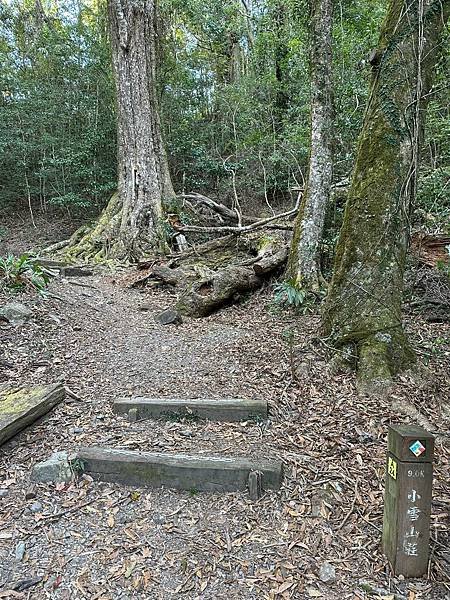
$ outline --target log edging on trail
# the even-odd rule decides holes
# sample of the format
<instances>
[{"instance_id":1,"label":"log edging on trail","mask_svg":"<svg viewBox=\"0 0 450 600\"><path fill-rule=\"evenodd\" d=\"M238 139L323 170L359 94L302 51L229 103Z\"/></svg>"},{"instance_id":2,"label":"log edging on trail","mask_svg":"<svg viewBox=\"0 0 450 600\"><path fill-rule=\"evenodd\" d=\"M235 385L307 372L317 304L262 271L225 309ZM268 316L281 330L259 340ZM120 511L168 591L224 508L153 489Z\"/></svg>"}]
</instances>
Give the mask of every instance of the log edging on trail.
<instances>
[{"instance_id":1,"label":"log edging on trail","mask_svg":"<svg viewBox=\"0 0 450 600\"><path fill-rule=\"evenodd\" d=\"M190 491L223 492L243 491L247 490L249 475L253 470L262 473L262 484L265 489L280 489L283 478L283 465L280 460L250 459L243 457L214 457L177 454L171 455L167 454L98 448L82 448L77 454L77 459L82 467L83 472L89 475L95 480L142 487L165 487Z\"/></svg>"}]
</instances>

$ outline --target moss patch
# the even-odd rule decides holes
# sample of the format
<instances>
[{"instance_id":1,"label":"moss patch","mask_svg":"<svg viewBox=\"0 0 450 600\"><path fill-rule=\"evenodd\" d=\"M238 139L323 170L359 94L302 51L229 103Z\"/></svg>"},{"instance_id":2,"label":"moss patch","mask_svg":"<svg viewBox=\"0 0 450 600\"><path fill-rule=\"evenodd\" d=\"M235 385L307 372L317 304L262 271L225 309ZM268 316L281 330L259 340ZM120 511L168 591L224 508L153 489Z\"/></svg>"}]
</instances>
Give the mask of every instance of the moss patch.
<instances>
[{"instance_id":1,"label":"moss patch","mask_svg":"<svg viewBox=\"0 0 450 600\"><path fill-rule=\"evenodd\" d=\"M37 387L30 389L25 388L19 389L15 389L4 391L0 393L0 416L11 415L17 414L25 410L38 401L42 396L45 389L44 387Z\"/></svg>"}]
</instances>

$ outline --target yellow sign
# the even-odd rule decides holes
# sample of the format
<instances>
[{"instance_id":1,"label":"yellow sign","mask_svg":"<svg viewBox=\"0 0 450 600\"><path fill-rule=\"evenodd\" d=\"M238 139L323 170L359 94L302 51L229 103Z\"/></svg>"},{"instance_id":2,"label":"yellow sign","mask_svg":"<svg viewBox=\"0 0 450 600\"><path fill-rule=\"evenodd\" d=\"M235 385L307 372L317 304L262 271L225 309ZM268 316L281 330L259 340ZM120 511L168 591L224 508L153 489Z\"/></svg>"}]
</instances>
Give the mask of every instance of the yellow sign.
<instances>
[{"instance_id":1,"label":"yellow sign","mask_svg":"<svg viewBox=\"0 0 450 600\"><path fill-rule=\"evenodd\" d=\"M395 480L396 480L397 476L397 462L389 456L388 461L388 472L391 477Z\"/></svg>"}]
</instances>

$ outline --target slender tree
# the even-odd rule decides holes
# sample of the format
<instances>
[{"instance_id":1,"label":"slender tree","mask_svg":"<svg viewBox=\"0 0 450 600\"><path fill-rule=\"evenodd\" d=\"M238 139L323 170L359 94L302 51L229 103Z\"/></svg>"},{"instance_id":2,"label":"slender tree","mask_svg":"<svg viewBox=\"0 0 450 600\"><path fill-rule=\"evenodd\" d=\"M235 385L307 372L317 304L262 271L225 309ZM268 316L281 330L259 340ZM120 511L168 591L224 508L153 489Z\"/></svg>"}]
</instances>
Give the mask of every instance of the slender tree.
<instances>
[{"instance_id":1,"label":"slender tree","mask_svg":"<svg viewBox=\"0 0 450 600\"><path fill-rule=\"evenodd\" d=\"M311 9L311 43L310 62L311 84L311 117L309 170L307 184L300 210L295 223L293 240L291 246L287 272L289 279L293 281L297 287L316 292L321 289L320 246L326 211L330 197L332 181L332 137L333 121L332 58L332 0L312 0Z\"/></svg>"},{"instance_id":2,"label":"slender tree","mask_svg":"<svg viewBox=\"0 0 450 600\"><path fill-rule=\"evenodd\" d=\"M157 55L157 0L108 0L113 65L117 89L118 167L118 192L112 198L92 230L76 232L66 251L66 256L101 261L108 258L119 259L135 259L154 247L165 248L163 213L163 202L174 196L167 160L162 138L156 87Z\"/></svg>"},{"instance_id":3,"label":"slender tree","mask_svg":"<svg viewBox=\"0 0 450 600\"><path fill-rule=\"evenodd\" d=\"M370 96L358 145L357 156L335 259L334 271L323 317L324 332L342 355L356 359L361 382L371 389L374 383L384 385L395 373L411 364L415 358L403 330L401 309L404 271L409 234L409 218L416 190L420 144L423 130L426 103L431 87L442 32L450 12L450 0L390 0L377 47L370 56L373 73Z\"/></svg>"}]
</instances>

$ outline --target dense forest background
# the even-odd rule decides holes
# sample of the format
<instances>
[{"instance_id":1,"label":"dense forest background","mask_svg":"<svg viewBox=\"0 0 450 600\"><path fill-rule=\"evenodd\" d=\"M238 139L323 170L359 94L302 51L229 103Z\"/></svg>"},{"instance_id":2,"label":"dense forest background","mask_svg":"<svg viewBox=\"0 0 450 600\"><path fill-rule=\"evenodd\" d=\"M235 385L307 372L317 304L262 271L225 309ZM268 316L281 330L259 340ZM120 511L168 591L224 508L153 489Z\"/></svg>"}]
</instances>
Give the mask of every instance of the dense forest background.
<instances>
[{"instance_id":1,"label":"dense forest background","mask_svg":"<svg viewBox=\"0 0 450 600\"><path fill-rule=\"evenodd\" d=\"M271 208L295 203L296 189L304 187L307 172L309 148L310 91L308 59L310 30L307 3L290 0L203 0L163 0L158 24L159 56L159 91L163 125L174 186L177 191L197 191L228 202L237 194L245 211L271 214ZM116 145L115 96L105 3L100 0L68 1L14 0L0 6L0 207L48 211L56 207L70 211L97 214L116 188ZM334 147L334 183L345 182L353 165L355 144L364 114L370 74L369 54L376 43L386 4L380 0L359 1L338 4L335 11L333 41L335 122ZM429 231L445 230L450 216L450 96L447 78L450 42L448 32L428 110L426 139L424 143L415 220ZM331 218L338 221L343 207L338 198L330 211ZM324 245L330 244L338 231L334 227Z\"/></svg>"}]
</instances>

